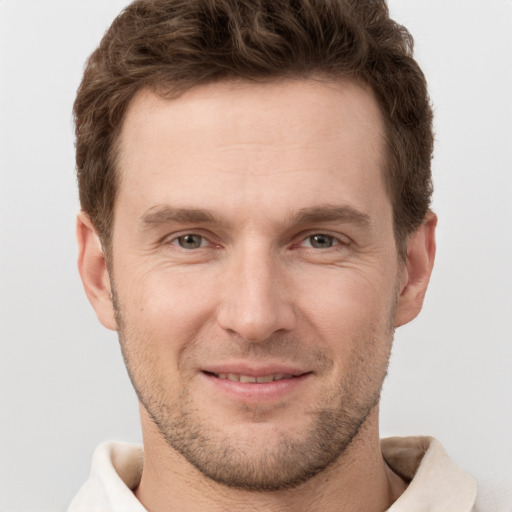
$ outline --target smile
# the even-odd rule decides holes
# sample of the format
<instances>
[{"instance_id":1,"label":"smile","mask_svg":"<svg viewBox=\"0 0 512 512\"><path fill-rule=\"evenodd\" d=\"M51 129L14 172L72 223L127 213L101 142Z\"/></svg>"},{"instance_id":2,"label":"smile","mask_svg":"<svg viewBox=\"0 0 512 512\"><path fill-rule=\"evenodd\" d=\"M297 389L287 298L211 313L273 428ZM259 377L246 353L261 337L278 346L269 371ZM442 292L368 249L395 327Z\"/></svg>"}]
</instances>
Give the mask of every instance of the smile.
<instances>
[{"instance_id":1,"label":"smile","mask_svg":"<svg viewBox=\"0 0 512 512\"><path fill-rule=\"evenodd\" d=\"M223 396L231 402L240 402L246 405L251 404L257 405L268 404L290 397L309 381L314 372L297 370L293 368L271 368L260 369L238 368L211 368L201 372L206 382L214 391L215 400L219 400Z\"/></svg>"},{"instance_id":2,"label":"smile","mask_svg":"<svg viewBox=\"0 0 512 512\"><path fill-rule=\"evenodd\" d=\"M215 376L220 379L227 379L227 380L245 383L267 383L286 379L290 379L295 376L291 374L273 374L261 376L253 376L231 373L220 373L216 374L214 373Z\"/></svg>"}]
</instances>

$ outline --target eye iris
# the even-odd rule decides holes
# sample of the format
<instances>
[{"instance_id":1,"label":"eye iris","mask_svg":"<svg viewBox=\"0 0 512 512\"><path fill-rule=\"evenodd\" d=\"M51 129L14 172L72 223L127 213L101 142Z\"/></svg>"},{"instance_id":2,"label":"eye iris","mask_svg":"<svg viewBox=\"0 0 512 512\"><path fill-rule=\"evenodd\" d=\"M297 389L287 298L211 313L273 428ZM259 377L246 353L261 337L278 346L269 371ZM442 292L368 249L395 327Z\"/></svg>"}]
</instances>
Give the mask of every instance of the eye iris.
<instances>
[{"instance_id":1,"label":"eye iris","mask_svg":"<svg viewBox=\"0 0 512 512\"><path fill-rule=\"evenodd\" d=\"M318 234L310 237L310 242L312 247L317 248L328 248L332 246L333 244L333 237L326 235Z\"/></svg>"},{"instance_id":2,"label":"eye iris","mask_svg":"<svg viewBox=\"0 0 512 512\"><path fill-rule=\"evenodd\" d=\"M193 234L188 234L178 238L178 242L181 247L187 249L195 249L200 247L201 246L202 238L201 236Z\"/></svg>"}]
</instances>

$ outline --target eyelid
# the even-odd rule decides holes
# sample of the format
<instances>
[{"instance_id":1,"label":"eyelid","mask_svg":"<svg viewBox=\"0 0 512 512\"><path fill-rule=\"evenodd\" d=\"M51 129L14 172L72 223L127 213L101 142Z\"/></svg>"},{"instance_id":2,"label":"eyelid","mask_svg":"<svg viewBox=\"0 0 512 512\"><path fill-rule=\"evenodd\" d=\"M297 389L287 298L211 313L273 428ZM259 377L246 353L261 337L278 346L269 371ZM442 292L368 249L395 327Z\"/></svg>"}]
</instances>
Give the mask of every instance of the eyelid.
<instances>
[{"instance_id":1,"label":"eyelid","mask_svg":"<svg viewBox=\"0 0 512 512\"><path fill-rule=\"evenodd\" d=\"M208 246L209 242L207 238L201 235L199 235L195 233L187 233L174 238L173 238L170 243L174 245L176 245L183 249L188 250L195 250L203 248L206 246ZM192 247L188 248L184 247L180 244L180 239L182 239L187 236L198 237L199 237L200 241L199 246L197 247Z\"/></svg>"},{"instance_id":2,"label":"eyelid","mask_svg":"<svg viewBox=\"0 0 512 512\"><path fill-rule=\"evenodd\" d=\"M207 246L220 247L221 243L215 240L216 237L209 231L205 233L205 231L201 229L187 229L165 235L161 240L160 243L164 245L176 245L179 247L178 239L187 235L194 235L199 236L207 243L199 248L202 248ZM332 247L351 245L352 241L348 236L338 232L334 233L328 230L310 230L301 233L295 237L295 241L291 245L296 246L301 245L311 237L317 235L322 235L332 237L335 242Z\"/></svg>"},{"instance_id":3,"label":"eyelid","mask_svg":"<svg viewBox=\"0 0 512 512\"><path fill-rule=\"evenodd\" d=\"M188 235L193 235L201 237L206 243L205 245L202 245L198 248L202 248L208 246L216 246L220 245L212 240L212 234L205 234L203 230L199 229L190 229L188 230L184 230L170 234L165 235L161 240L161 244L166 245L175 245L181 248L178 243L178 239Z\"/></svg>"},{"instance_id":4,"label":"eyelid","mask_svg":"<svg viewBox=\"0 0 512 512\"><path fill-rule=\"evenodd\" d=\"M317 235L321 235L326 236L333 238L335 242L332 247L343 246L347 246L351 244L352 240L347 236L340 233L334 233L328 230L311 230L306 232L301 233L296 239L298 241L293 245L301 245L313 236Z\"/></svg>"}]
</instances>

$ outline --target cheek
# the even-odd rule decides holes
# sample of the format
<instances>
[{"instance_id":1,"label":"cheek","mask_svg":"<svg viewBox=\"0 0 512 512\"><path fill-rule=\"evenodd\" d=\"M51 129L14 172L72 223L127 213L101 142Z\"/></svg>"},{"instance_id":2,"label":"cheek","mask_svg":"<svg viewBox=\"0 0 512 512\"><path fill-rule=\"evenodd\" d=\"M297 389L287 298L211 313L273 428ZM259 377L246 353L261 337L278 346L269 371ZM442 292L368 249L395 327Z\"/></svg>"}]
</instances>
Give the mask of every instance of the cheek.
<instances>
[{"instance_id":1,"label":"cheek","mask_svg":"<svg viewBox=\"0 0 512 512\"><path fill-rule=\"evenodd\" d=\"M330 389L335 391L335 396L360 396L365 397L367 393L373 397L382 384L387 368L393 335L393 316L394 286L377 278L367 279L357 275L340 275L336 279L332 278L322 289L321 293L316 294L316 298L307 302L307 327L318 342L322 344L333 363L333 369L328 380ZM353 402L358 404L358 399L354 398Z\"/></svg>"},{"instance_id":2,"label":"cheek","mask_svg":"<svg viewBox=\"0 0 512 512\"><path fill-rule=\"evenodd\" d=\"M333 344L343 340L347 350L351 347L348 341L357 338L388 334L394 298L394 285L385 274L374 273L369 275L344 269L334 269L321 281L317 279L305 280L297 294L301 301L300 309L319 337L328 340Z\"/></svg>"},{"instance_id":3,"label":"cheek","mask_svg":"<svg viewBox=\"0 0 512 512\"><path fill-rule=\"evenodd\" d=\"M157 350L170 351L181 351L183 346L199 336L199 332L204 329L210 318L215 307L213 300L214 295L211 290L201 284L204 280L199 272L194 274L175 272L153 272L130 274L130 278L124 290L119 290L124 316L130 331L137 331L139 337L144 344L157 345Z\"/></svg>"},{"instance_id":4,"label":"cheek","mask_svg":"<svg viewBox=\"0 0 512 512\"><path fill-rule=\"evenodd\" d=\"M183 384L182 379L188 379L188 370L184 376L182 370L183 355L194 343L201 325L191 295L183 290L185 283L160 275L139 275L132 274L124 287L116 287L120 304L121 325L120 336L123 351L129 372L136 388L144 394L147 400L159 399L164 389L180 390Z\"/></svg>"}]
</instances>

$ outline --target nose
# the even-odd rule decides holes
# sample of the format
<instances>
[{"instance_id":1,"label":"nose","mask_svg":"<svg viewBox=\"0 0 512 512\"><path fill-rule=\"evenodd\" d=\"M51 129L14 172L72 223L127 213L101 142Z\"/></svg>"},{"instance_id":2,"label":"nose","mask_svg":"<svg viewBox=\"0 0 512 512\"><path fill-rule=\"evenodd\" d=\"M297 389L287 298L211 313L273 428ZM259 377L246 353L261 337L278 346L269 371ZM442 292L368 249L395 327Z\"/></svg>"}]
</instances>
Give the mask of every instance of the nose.
<instances>
[{"instance_id":1,"label":"nose","mask_svg":"<svg viewBox=\"0 0 512 512\"><path fill-rule=\"evenodd\" d=\"M263 248L259 249L253 246L240 251L226 267L221 291L221 301L218 312L218 322L223 329L231 333L235 333L246 341L255 342L263 342L276 333L290 331L294 329L296 322L296 314L291 297L292 293L290 280L286 275L286 268L270 250Z\"/></svg>"}]
</instances>

